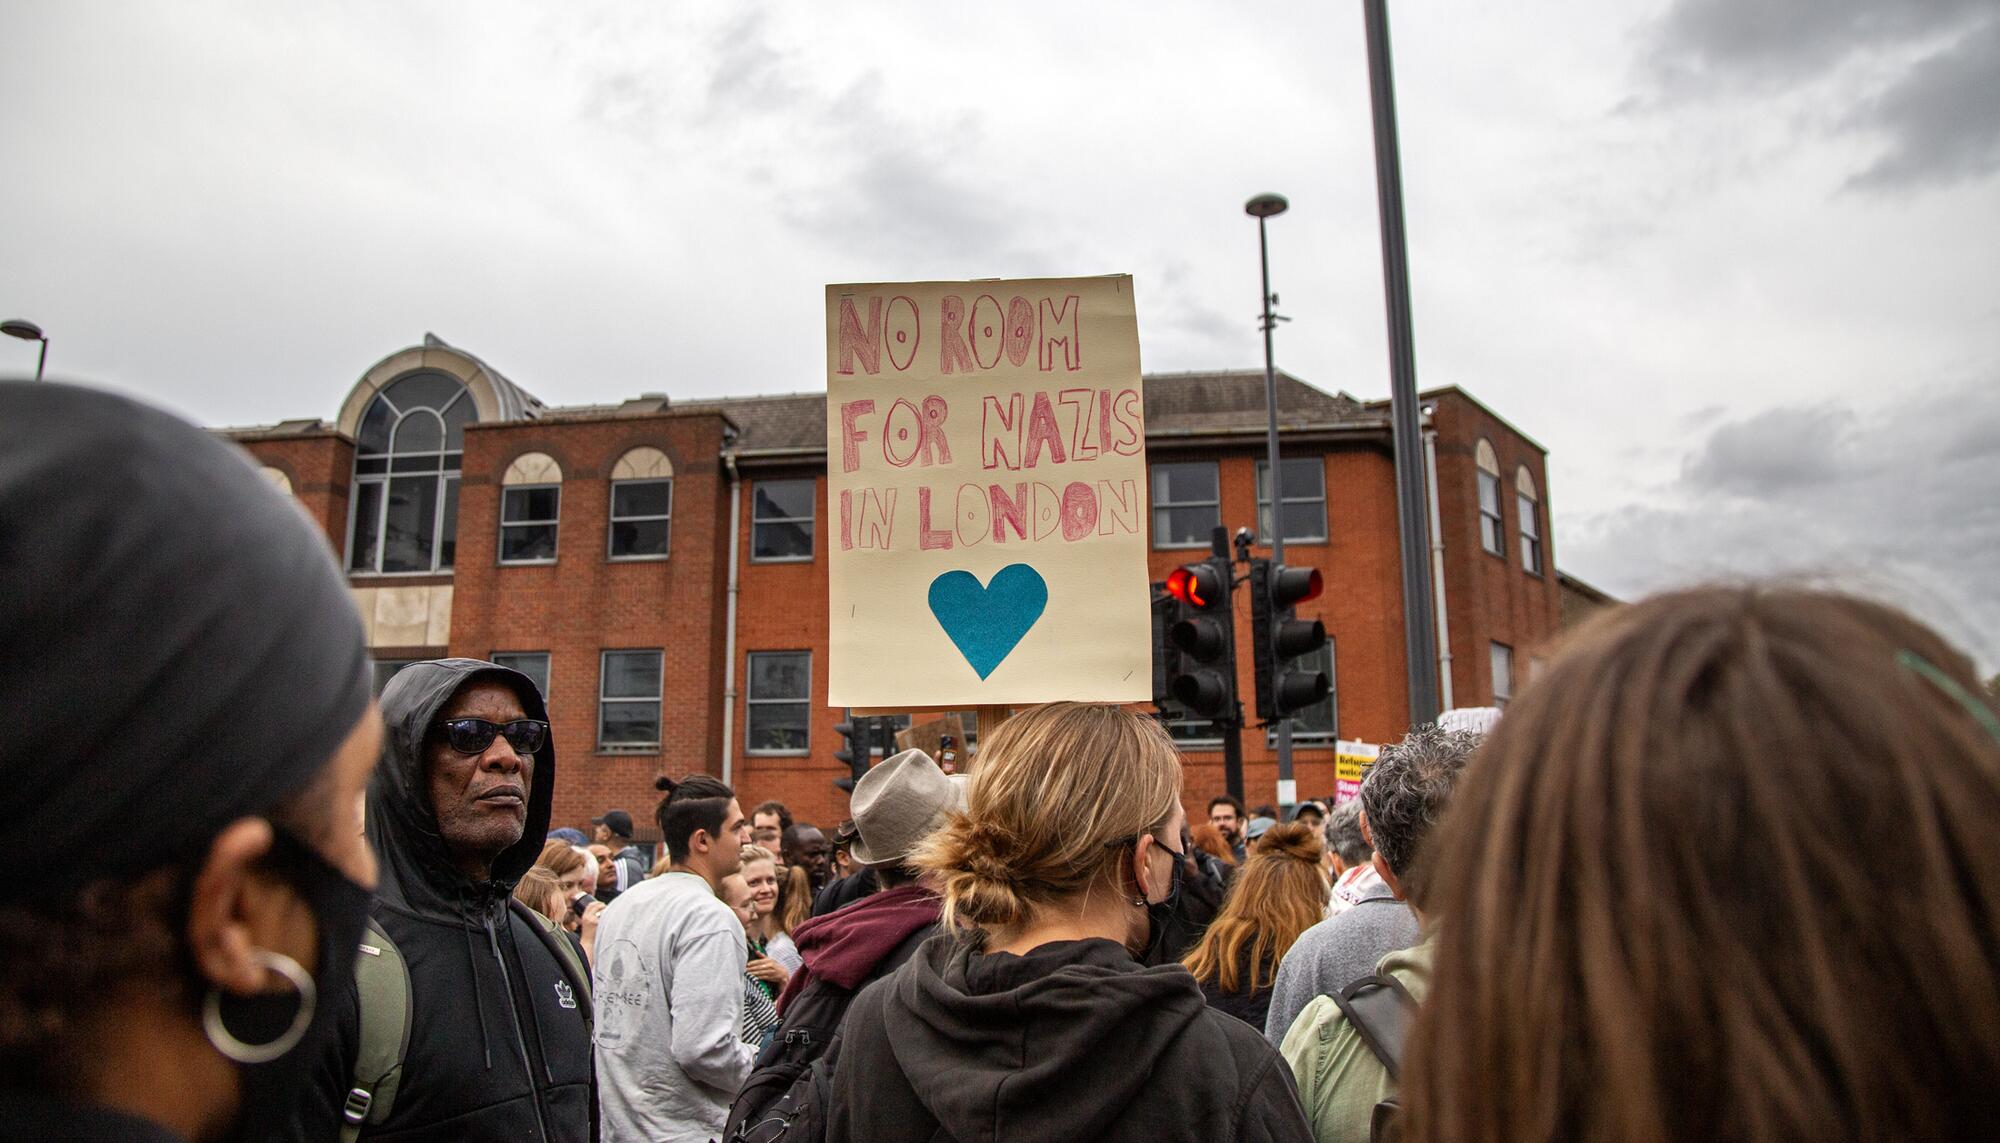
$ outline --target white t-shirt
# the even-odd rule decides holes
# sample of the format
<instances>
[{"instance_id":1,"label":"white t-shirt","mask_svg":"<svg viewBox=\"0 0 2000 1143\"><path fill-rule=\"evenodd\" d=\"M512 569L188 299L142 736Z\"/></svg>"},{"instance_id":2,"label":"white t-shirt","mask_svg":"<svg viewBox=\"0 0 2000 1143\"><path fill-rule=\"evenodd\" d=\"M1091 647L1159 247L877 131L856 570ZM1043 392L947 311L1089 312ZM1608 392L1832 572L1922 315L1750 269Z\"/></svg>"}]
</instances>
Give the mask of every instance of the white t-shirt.
<instances>
[{"instance_id":1,"label":"white t-shirt","mask_svg":"<svg viewBox=\"0 0 2000 1143\"><path fill-rule=\"evenodd\" d=\"M593 976L596 1016L594 1041L603 1143L705 1143L721 1134L731 1101L752 1069L755 1048L741 1041L747 944L741 923L701 876L671 871L635 886L607 905L599 920Z\"/></svg>"}]
</instances>

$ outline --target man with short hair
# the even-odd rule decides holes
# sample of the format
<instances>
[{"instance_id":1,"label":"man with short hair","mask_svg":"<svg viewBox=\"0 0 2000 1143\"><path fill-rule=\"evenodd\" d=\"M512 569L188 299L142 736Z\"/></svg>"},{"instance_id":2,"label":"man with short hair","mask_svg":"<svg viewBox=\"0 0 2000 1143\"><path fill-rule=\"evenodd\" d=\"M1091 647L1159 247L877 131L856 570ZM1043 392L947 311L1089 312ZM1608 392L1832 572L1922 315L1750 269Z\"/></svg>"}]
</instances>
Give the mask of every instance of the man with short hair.
<instances>
[{"instance_id":1,"label":"man with short hair","mask_svg":"<svg viewBox=\"0 0 2000 1143\"><path fill-rule=\"evenodd\" d=\"M1245 817L1242 802L1232 795L1225 793L1212 798L1208 806L1208 823L1215 828L1232 851L1239 865L1246 857L1246 846L1244 834Z\"/></svg>"},{"instance_id":2,"label":"man with short hair","mask_svg":"<svg viewBox=\"0 0 2000 1143\"><path fill-rule=\"evenodd\" d=\"M619 895L617 866L610 847L602 843L592 843L584 849L595 861L596 897L607 904Z\"/></svg>"},{"instance_id":3,"label":"man with short hair","mask_svg":"<svg viewBox=\"0 0 2000 1143\"><path fill-rule=\"evenodd\" d=\"M781 849L783 833L794 824L792 815L783 803L774 800L761 803L751 811L751 830L752 842L776 854Z\"/></svg>"},{"instance_id":4,"label":"man with short hair","mask_svg":"<svg viewBox=\"0 0 2000 1143\"><path fill-rule=\"evenodd\" d=\"M510 904L512 887L542 851L553 796L555 756L540 692L526 676L487 661L450 659L412 664L394 676L379 700L389 735L367 797L366 832L383 866L375 917L408 969L408 1038L398 1084L386 1118L363 1129L403 1139L525 1138L580 1141L591 1138L592 1082L588 982L554 942L564 939ZM372 1106L375 1095L354 1072L365 1012L359 988L351 981L331 1002L339 1030L318 1062L299 1118L304 1139L335 1139L344 1111Z\"/></svg>"},{"instance_id":5,"label":"man with short hair","mask_svg":"<svg viewBox=\"0 0 2000 1143\"><path fill-rule=\"evenodd\" d=\"M624 810L613 809L592 820L595 836L593 840L606 846L611 853L616 871L616 892L622 892L644 880L652 865L643 851L633 843L634 829L632 816Z\"/></svg>"},{"instance_id":6,"label":"man with short hair","mask_svg":"<svg viewBox=\"0 0 2000 1143\"><path fill-rule=\"evenodd\" d=\"M1328 906L1328 918L1343 913L1363 900L1383 895L1389 891L1372 866L1373 848L1364 832L1360 799L1356 798L1335 808L1325 827L1326 857L1334 883Z\"/></svg>"},{"instance_id":7,"label":"man with short hair","mask_svg":"<svg viewBox=\"0 0 2000 1143\"><path fill-rule=\"evenodd\" d=\"M784 831L781 845L784 861L787 866L802 866L808 873L811 891L816 894L828 883L831 870L831 847L821 830L811 824L798 823Z\"/></svg>"},{"instance_id":8,"label":"man with short hair","mask_svg":"<svg viewBox=\"0 0 2000 1143\"><path fill-rule=\"evenodd\" d=\"M596 940L594 978L600 1000L594 1052L600 1083L600 1124L603 1140L704 1143L721 1135L731 1100L750 1072L754 1050L740 1040L747 948L743 925L715 893L718 882L741 869L741 848L749 841L749 824L728 785L700 773L668 787L655 815L672 862L671 871L628 889L601 914Z\"/></svg>"},{"instance_id":9,"label":"man with short hair","mask_svg":"<svg viewBox=\"0 0 2000 1143\"><path fill-rule=\"evenodd\" d=\"M1274 1045L1286 1045L1302 1011L1322 997L1374 972L1384 957L1418 942L1421 921L1405 901L1421 880L1424 843L1434 823L1440 818L1468 758L1480 743L1479 735L1424 726L1413 729L1400 743L1384 748L1363 782L1361 826L1375 849L1372 864L1384 882L1384 891L1305 931L1289 950L1278 967L1265 1033Z\"/></svg>"}]
</instances>

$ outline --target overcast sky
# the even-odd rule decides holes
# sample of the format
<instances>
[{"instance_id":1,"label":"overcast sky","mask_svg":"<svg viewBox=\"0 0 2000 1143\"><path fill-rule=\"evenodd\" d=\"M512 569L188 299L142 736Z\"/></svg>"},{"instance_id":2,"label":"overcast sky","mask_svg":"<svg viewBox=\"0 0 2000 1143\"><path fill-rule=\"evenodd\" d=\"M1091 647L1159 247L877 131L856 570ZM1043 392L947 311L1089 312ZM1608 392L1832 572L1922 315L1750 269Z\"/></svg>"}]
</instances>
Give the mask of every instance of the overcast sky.
<instances>
[{"instance_id":1,"label":"overcast sky","mask_svg":"<svg viewBox=\"0 0 2000 1143\"><path fill-rule=\"evenodd\" d=\"M51 374L121 387L218 426L328 416L370 363L430 331L473 351L551 404L821 388L825 282L1132 272L1148 370L1259 366L1255 229L1241 202L1268 189L1293 202L1271 230L1281 366L1319 386L1377 398L1388 391L1367 80L1357 3L694 4L126 3L3 1L0 43L0 310L49 329ZM1420 384L1464 386L1549 449L1557 563L1627 596L1715 572L1804 572L1894 595L1997 665L2000 657L2000 5L1991 0L1517 0L1513 4L1402 4L1394 24ZM33 345L0 342L0 373L33 370Z\"/></svg>"}]
</instances>

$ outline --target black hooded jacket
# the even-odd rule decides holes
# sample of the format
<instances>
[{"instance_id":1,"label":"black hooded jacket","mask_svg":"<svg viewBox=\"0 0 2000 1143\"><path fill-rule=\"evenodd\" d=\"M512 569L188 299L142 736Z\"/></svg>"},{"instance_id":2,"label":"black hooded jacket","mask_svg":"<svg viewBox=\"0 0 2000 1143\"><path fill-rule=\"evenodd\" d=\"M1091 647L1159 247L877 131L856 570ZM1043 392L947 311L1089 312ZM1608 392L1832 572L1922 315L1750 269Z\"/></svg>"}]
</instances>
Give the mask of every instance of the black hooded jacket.
<instances>
[{"instance_id":1,"label":"black hooded jacket","mask_svg":"<svg viewBox=\"0 0 2000 1143\"><path fill-rule=\"evenodd\" d=\"M1192 977L1179 965L1143 967L1115 942L1100 939L1051 943L1022 956L980 953L980 933L933 936L897 973L871 985L856 998L845 1020L829 1111L829 1141L895 1143L948 1139L969 1143L1069 1143L1076 1140L1187 1141L1233 1140L1310 1143L1313 1136L1297 1098L1290 1070L1255 1028L1208 1008Z\"/></svg>"},{"instance_id":2,"label":"black hooded jacket","mask_svg":"<svg viewBox=\"0 0 2000 1143\"><path fill-rule=\"evenodd\" d=\"M490 882L473 883L453 866L429 802L424 764L425 731L453 694L473 677L490 677L512 686L529 718L547 719L545 706L527 676L478 660L450 659L410 665L394 677L380 700L387 727L384 755L367 794L367 835L381 862L376 919L405 956L411 979L411 1032L400 1086L390 1118L362 1135L373 1140L530 1140L568 1143L592 1139L595 1103L590 1034L572 987L542 935L507 907L512 887L539 855L550 820L555 764L552 742L535 754L523 838L495 859ZM359 1036L359 998L352 983L330 1002L340 1005L338 1037L315 1066L297 1137L317 1141L337 1138Z\"/></svg>"}]
</instances>

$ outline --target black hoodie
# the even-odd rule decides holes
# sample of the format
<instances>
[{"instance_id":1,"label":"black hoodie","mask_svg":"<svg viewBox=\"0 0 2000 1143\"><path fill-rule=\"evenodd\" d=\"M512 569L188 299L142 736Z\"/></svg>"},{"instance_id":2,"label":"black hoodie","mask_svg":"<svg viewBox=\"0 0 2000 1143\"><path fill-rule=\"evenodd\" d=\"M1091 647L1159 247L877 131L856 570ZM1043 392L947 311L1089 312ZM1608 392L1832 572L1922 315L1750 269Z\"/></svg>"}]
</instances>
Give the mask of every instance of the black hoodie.
<instances>
[{"instance_id":1,"label":"black hoodie","mask_svg":"<svg viewBox=\"0 0 2000 1143\"><path fill-rule=\"evenodd\" d=\"M494 860L490 882L473 883L453 865L429 802L423 756L426 732L450 697L476 676L510 684L529 718L546 719L546 707L527 676L478 660L449 659L413 664L394 676L380 701L387 728L383 757L367 794L367 835L381 861L376 918L406 958L411 978L411 1031L399 1090L389 1119L362 1137L379 1140L544 1140L565 1143L593 1138L594 1101L591 1037L572 988L542 936L506 906L513 886L540 854L550 818L556 764L552 741L536 752L522 839ZM339 1035L316 1067L298 1138L336 1139L358 1043L359 997L351 984L339 997Z\"/></svg>"},{"instance_id":2,"label":"black hoodie","mask_svg":"<svg viewBox=\"0 0 2000 1143\"><path fill-rule=\"evenodd\" d=\"M1022 956L980 953L981 934L934 936L896 973L859 994L845 1019L830 1108L829 1140L892 1143L948 1138L962 1143L1117 1140L1151 1143L1174 1140L1312 1141L1288 1068L1255 1028L1208 1008L1192 977L1179 965L1142 967L1117 943L1100 939L1051 943Z\"/></svg>"}]
</instances>

